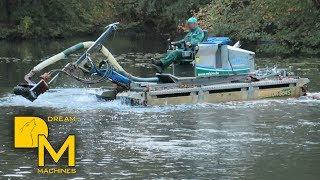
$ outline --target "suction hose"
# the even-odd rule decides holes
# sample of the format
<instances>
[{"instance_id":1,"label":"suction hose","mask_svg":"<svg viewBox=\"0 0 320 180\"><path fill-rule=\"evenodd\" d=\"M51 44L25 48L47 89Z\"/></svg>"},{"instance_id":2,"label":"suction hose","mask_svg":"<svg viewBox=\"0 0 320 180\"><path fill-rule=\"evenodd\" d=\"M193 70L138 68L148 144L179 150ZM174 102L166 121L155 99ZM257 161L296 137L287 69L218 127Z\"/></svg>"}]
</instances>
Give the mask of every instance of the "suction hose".
<instances>
[{"instance_id":1,"label":"suction hose","mask_svg":"<svg viewBox=\"0 0 320 180\"><path fill-rule=\"evenodd\" d=\"M31 80L30 78L34 75L50 65L55 63L61 60L67 59L69 55L81 49L89 48L92 43L90 40L89 42L85 42L79 43L49 58L40 63L33 68L24 78L29 84L34 84Z\"/></svg>"},{"instance_id":2,"label":"suction hose","mask_svg":"<svg viewBox=\"0 0 320 180\"><path fill-rule=\"evenodd\" d=\"M33 83L30 78L35 74L39 72L50 65L55 63L61 60L67 59L67 57L71 54L72 54L81 49L86 49L92 46L95 43L92 41L89 41L85 42L79 43L47 59L40 63L31 70L25 77L25 79L28 83L33 84ZM120 64L118 63L114 57L106 47L102 46L100 50L104 55L107 59L108 63L119 73L124 76L125 76L134 82L158 82L158 78L156 77L146 78L142 78L134 76L124 70Z\"/></svg>"},{"instance_id":3,"label":"suction hose","mask_svg":"<svg viewBox=\"0 0 320 180\"><path fill-rule=\"evenodd\" d=\"M100 51L106 56L107 60L112 67L119 73L127 77L132 81L137 82L158 82L158 78L157 77L145 78L137 77L132 75L123 69L121 65L117 62L113 55L112 55L108 49L103 46L102 47Z\"/></svg>"}]
</instances>

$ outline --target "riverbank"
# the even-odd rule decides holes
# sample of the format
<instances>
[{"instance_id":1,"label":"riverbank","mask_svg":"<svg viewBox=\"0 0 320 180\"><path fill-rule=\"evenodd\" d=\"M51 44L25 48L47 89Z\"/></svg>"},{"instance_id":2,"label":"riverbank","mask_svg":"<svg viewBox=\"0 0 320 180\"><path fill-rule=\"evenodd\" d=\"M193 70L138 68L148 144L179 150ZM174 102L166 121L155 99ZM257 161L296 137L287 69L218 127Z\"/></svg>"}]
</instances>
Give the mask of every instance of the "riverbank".
<instances>
[{"instance_id":1,"label":"riverbank","mask_svg":"<svg viewBox=\"0 0 320 180\"><path fill-rule=\"evenodd\" d=\"M288 57L286 56L320 57L320 4L318 0L309 0L305 1L295 0L274 0L270 1L258 0L252 2L245 0L240 2L237 0L180 0L173 2L151 0L136 0L129 2L112 0L107 2L95 0L88 2L84 2L79 0L67 1L60 0L47 2L27 0L23 2L16 2L5 0L0 3L0 39L14 39L18 40L27 39L65 39L74 37L91 35L102 31L104 26L114 21L121 21L120 30L141 36L153 34L167 35L169 34L173 37L178 37L178 30L187 18L193 15L197 16L200 20L200 25L214 36L226 36L231 37L234 41L241 40L246 47L252 46L255 48L249 48L258 54L271 57L276 56Z\"/></svg>"},{"instance_id":2,"label":"riverbank","mask_svg":"<svg viewBox=\"0 0 320 180\"><path fill-rule=\"evenodd\" d=\"M18 39L61 38L86 34L91 34L100 30L108 24L115 21L120 21L124 30L131 30L142 33L147 33L151 32L156 33L171 33L175 31L177 26L201 7L207 4L211 0L179 0L174 2L168 1L146 0L120 1L113 0L107 1L101 1L97 0L87 1L76 0L68 1L61 0L49 1L36 1L32 0L18 1L13 1L5 0L0 2L0 39L7 39L5 38Z\"/></svg>"}]
</instances>

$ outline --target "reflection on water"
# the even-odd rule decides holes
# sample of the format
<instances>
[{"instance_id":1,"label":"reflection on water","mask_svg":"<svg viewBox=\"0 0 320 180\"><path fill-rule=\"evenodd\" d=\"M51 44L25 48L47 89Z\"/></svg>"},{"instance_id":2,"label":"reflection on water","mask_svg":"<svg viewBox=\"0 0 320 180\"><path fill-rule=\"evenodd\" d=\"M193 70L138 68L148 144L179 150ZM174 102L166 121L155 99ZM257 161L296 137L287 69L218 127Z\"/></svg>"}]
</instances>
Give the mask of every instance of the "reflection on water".
<instances>
[{"instance_id":1,"label":"reflection on water","mask_svg":"<svg viewBox=\"0 0 320 180\"><path fill-rule=\"evenodd\" d=\"M21 41L17 40L9 41L4 40L0 41L0 54L2 58L17 59L24 61L30 61L39 60L62 51L67 48L80 42L91 41L95 41L99 34L96 35L55 40L27 40ZM127 36L126 34L116 33L115 35L110 37L104 44L112 53L116 54L127 53L144 52L148 52L153 53L162 51L166 48L166 44L160 42L165 42L165 40L161 37L153 35L140 37L138 36Z\"/></svg>"},{"instance_id":2,"label":"reflection on water","mask_svg":"<svg viewBox=\"0 0 320 180\"><path fill-rule=\"evenodd\" d=\"M229 179L233 178L248 179L319 179L320 139L320 101L307 97L296 99L264 100L243 102L233 102L214 104L205 104L151 107L133 107L122 104L117 100L109 102L98 100L95 95L103 90L96 86L81 86L76 83L68 84L71 80L66 78L59 81L64 84L58 85L47 93L42 95L33 103L22 98L11 94L12 87L22 80L23 75L27 72L44 57L54 54L75 42L71 41L58 41L46 46L27 42L20 44L1 42L0 59L0 109L1 114L0 125L0 179L20 177L25 178L60 178L59 174L43 176L36 174L36 150L21 150L13 149L12 120L15 115L36 115L44 118L48 116L75 116L80 120L73 122L49 123L51 139L54 143L58 143L68 134L76 134L77 140L77 158L76 162L77 174L66 176L70 179L97 178L184 178L193 179L202 178ZM149 76L155 74L146 61L164 49L156 40L141 39L137 42L129 38L122 38L118 47L114 45L113 50L122 64L128 71L140 76ZM319 59L277 59L258 59L257 63L260 67L277 65L281 67L286 67L290 64L293 71L298 75L310 78L312 82L310 86L312 93L320 92L319 80Z\"/></svg>"}]
</instances>

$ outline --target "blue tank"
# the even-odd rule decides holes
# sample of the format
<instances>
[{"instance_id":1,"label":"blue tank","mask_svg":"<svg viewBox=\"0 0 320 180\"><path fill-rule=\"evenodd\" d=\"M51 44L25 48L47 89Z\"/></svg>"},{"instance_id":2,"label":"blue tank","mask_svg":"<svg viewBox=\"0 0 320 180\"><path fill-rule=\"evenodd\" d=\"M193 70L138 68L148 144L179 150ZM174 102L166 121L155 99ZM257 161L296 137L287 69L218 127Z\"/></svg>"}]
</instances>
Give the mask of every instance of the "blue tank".
<instances>
[{"instance_id":1,"label":"blue tank","mask_svg":"<svg viewBox=\"0 0 320 180\"><path fill-rule=\"evenodd\" d=\"M205 41L200 44L211 44L226 45L230 45L231 41L232 40L228 37L208 37L206 41Z\"/></svg>"}]
</instances>

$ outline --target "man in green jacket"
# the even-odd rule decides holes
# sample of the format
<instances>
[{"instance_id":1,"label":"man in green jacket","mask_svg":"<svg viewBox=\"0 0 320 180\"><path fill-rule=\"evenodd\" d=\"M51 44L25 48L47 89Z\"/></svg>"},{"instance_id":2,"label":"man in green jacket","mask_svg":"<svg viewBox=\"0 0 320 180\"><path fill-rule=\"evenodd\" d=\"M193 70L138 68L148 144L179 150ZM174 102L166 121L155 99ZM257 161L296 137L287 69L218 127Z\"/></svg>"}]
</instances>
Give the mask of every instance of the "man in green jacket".
<instances>
[{"instance_id":1,"label":"man in green jacket","mask_svg":"<svg viewBox=\"0 0 320 180\"><path fill-rule=\"evenodd\" d=\"M199 43L204 39L204 33L202 29L198 26L197 19L194 17L192 17L187 20L187 22L189 30L188 34L182 40L175 42L171 42L172 45L177 45L179 48L168 53L160 61L156 61L152 62L157 70L157 71L161 73L163 69L167 68L168 66L174 62L179 62L182 58L182 51L187 50L191 50ZM182 47L184 43L186 47Z\"/></svg>"}]
</instances>

